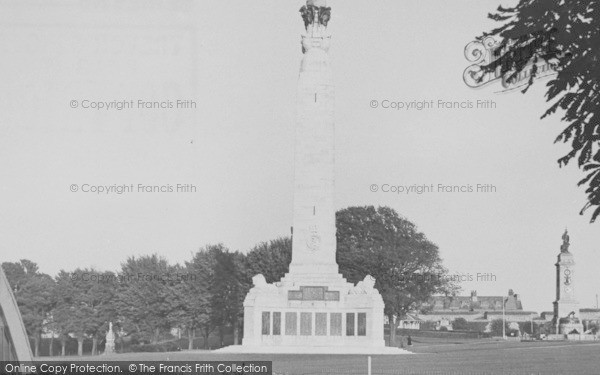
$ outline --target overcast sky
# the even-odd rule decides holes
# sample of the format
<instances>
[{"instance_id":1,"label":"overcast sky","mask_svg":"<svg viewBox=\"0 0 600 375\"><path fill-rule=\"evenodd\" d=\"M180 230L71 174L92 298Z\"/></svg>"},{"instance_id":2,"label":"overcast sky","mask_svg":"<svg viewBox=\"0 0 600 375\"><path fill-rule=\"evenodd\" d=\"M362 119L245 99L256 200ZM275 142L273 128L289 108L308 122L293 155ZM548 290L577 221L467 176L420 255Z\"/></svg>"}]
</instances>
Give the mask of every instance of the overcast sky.
<instances>
[{"instance_id":1,"label":"overcast sky","mask_svg":"<svg viewBox=\"0 0 600 375\"><path fill-rule=\"evenodd\" d=\"M157 253L176 263L186 260L202 245L221 242L233 250L246 251L258 242L288 235L292 220L295 101L303 25L298 11L303 1L56 1L0 1L0 83L0 247L1 261L33 260L47 273L89 266L116 271L127 256ZM336 87L336 206L388 205L416 224L439 247L446 266L456 274L492 273L497 280L462 283L464 294L476 289L480 295L503 295L511 288L521 295L525 310L550 311L555 295L554 266L565 227L569 228L577 269L576 292L584 307L595 307L599 288L598 225L588 224L589 216L577 215L585 200L584 191L575 185L582 175L575 166L559 169L556 162L569 148L552 142L563 126L557 117L539 120L546 107L541 80L526 96L516 92L498 94L499 83L476 90L466 87L461 75L469 63L464 56L464 46L493 25L485 15L496 8L499 0L423 1L380 0L372 2L331 0L333 45L330 51ZM382 185L461 185L494 184L496 193L395 194L382 192ZM382 108L383 101L463 101L494 100L497 108L398 110ZM167 101L194 100L197 108L99 110L81 107L95 101ZM161 185L194 184L197 192L98 194L80 191L94 186L131 185Z\"/></svg>"}]
</instances>

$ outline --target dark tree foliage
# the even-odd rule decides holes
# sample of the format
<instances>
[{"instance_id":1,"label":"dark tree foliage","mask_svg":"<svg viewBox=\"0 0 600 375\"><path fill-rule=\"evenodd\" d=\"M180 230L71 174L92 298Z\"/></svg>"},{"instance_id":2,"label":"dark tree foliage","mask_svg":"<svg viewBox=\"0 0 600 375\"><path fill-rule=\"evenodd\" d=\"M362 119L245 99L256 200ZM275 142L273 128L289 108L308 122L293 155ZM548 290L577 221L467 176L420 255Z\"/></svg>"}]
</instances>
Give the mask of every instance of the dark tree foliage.
<instances>
[{"instance_id":1,"label":"dark tree foliage","mask_svg":"<svg viewBox=\"0 0 600 375\"><path fill-rule=\"evenodd\" d=\"M540 333L540 329L541 325L535 322L533 322L533 324L530 320L529 322L520 322L518 323L520 331L527 334L532 335L536 335Z\"/></svg>"},{"instance_id":2,"label":"dark tree foliage","mask_svg":"<svg viewBox=\"0 0 600 375\"><path fill-rule=\"evenodd\" d=\"M490 333L494 336L498 337L503 336L503 334L509 335L510 330L510 326L508 321L504 321L503 319L496 319L491 321L490 326ZM504 331L503 328L503 324L504 326Z\"/></svg>"},{"instance_id":3,"label":"dark tree foliage","mask_svg":"<svg viewBox=\"0 0 600 375\"><path fill-rule=\"evenodd\" d=\"M453 330L457 331L462 330L469 330L469 325L466 319L461 317L457 317L452 323L452 326Z\"/></svg>"},{"instance_id":4,"label":"dark tree foliage","mask_svg":"<svg viewBox=\"0 0 600 375\"><path fill-rule=\"evenodd\" d=\"M52 317L50 325L53 333L57 334L61 345L61 356L66 356L66 345L71 333L73 332L73 317L71 311L71 300L73 291L72 286L71 274L64 271L61 271L55 278L56 286L53 292L53 300L54 308L52 311Z\"/></svg>"},{"instance_id":5,"label":"dark tree foliage","mask_svg":"<svg viewBox=\"0 0 600 375\"><path fill-rule=\"evenodd\" d=\"M576 158L578 165L587 175L579 182L579 186L587 184L588 201L580 213L595 207L591 217L591 222L595 221L600 213L600 68L599 60L600 50L600 0L564 0L558 1L536 0L520 0L517 6L510 8L499 7L496 13L488 15L491 19L501 22L502 26L483 34L481 39L491 36L501 41L496 58L486 69L492 71L498 68L511 79L526 69L531 69L530 79L523 92L527 91L539 74L536 63L544 61L553 64L557 67L557 75L547 83L546 100L553 103L542 116L543 118L561 109L562 119L568 126L558 135L555 142L571 143L572 150L557 161L560 167L567 165L572 159Z\"/></svg>"},{"instance_id":6,"label":"dark tree foliage","mask_svg":"<svg viewBox=\"0 0 600 375\"><path fill-rule=\"evenodd\" d=\"M171 320L174 321L176 326L185 330L188 337L188 350L194 349L193 342L197 330L199 330L204 338L205 349L208 349L208 337L213 329L211 318L211 296L209 288L213 273L215 258L215 253L220 248L213 246L208 246L198 251L190 262L185 262L185 266L183 269L185 275L175 287L172 294L168 296L168 300L172 305Z\"/></svg>"},{"instance_id":7,"label":"dark tree foliage","mask_svg":"<svg viewBox=\"0 0 600 375\"><path fill-rule=\"evenodd\" d=\"M56 286L54 298L56 301L56 307L53 312L54 323L61 329L75 337L78 342L78 355L83 356L83 342L92 327L92 308L87 302L87 295L92 284L82 280L81 276L85 271L81 269L77 269L71 273L61 270L56 279Z\"/></svg>"},{"instance_id":8,"label":"dark tree foliage","mask_svg":"<svg viewBox=\"0 0 600 375\"><path fill-rule=\"evenodd\" d=\"M390 207L352 207L336 212L337 238L337 261L341 272L350 282L356 283L369 274L376 279L376 287L382 295L385 305L385 312L390 322L394 322L394 316L403 317L407 312L416 308L436 293L448 293L453 287L441 260L437 246L426 238L424 234L418 231L415 225L406 219L401 217ZM395 330L391 329L391 340L395 340Z\"/></svg>"},{"instance_id":9,"label":"dark tree foliage","mask_svg":"<svg viewBox=\"0 0 600 375\"><path fill-rule=\"evenodd\" d=\"M109 328L109 323L116 321L118 312L116 304L116 292L118 285L116 276L113 272L107 271L102 272L91 269L90 272L95 272L100 281L96 282L90 281L91 285L85 297L85 301L90 307L89 327L86 333L92 338L92 355L99 354L98 348L99 342L103 341Z\"/></svg>"},{"instance_id":10,"label":"dark tree foliage","mask_svg":"<svg viewBox=\"0 0 600 375\"><path fill-rule=\"evenodd\" d=\"M52 311L52 331L60 335L63 353L67 334L72 334L78 341L78 355L83 355L83 341L87 338L92 338L92 355L98 355L98 344L105 336L110 321L116 320L117 313L115 304L117 287L116 276L111 272L99 272L93 269L76 269L72 274L63 270L55 277L56 285L51 299L55 301L55 307Z\"/></svg>"},{"instance_id":11,"label":"dark tree foliage","mask_svg":"<svg viewBox=\"0 0 600 375\"><path fill-rule=\"evenodd\" d=\"M263 242L257 245L248 252L245 259L248 282L254 276L258 274L263 274L268 283L278 282L289 270L289 265L291 261L292 247L292 242L290 237L283 237L267 242Z\"/></svg>"},{"instance_id":12,"label":"dark tree foliage","mask_svg":"<svg viewBox=\"0 0 600 375\"><path fill-rule=\"evenodd\" d=\"M41 337L49 324L50 313L54 305L52 295L55 284L53 279L48 275L39 272L37 264L31 261L24 259L16 263L6 262L2 264L4 270L8 281L12 289L29 337L34 340L34 355L39 355Z\"/></svg>"},{"instance_id":13,"label":"dark tree foliage","mask_svg":"<svg viewBox=\"0 0 600 375\"><path fill-rule=\"evenodd\" d=\"M136 333L140 339L154 343L158 343L163 336L168 334L172 326L170 320L174 307L169 300L169 296L174 293L175 286L178 282L175 276L179 273L177 268L169 264L167 260L156 255L151 256L131 257L121 265L119 289L116 304L121 317L124 330L128 333Z\"/></svg>"},{"instance_id":14,"label":"dark tree foliage","mask_svg":"<svg viewBox=\"0 0 600 375\"><path fill-rule=\"evenodd\" d=\"M234 341L237 345L238 336L239 320L243 313L243 307L242 305L244 296L242 292L243 288L241 267L243 263L241 254L229 252L226 248L222 247L215 255L215 265L212 278L209 289L211 293L212 320L219 329L220 346L224 346L225 327L229 326L233 327Z\"/></svg>"}]
</instances>

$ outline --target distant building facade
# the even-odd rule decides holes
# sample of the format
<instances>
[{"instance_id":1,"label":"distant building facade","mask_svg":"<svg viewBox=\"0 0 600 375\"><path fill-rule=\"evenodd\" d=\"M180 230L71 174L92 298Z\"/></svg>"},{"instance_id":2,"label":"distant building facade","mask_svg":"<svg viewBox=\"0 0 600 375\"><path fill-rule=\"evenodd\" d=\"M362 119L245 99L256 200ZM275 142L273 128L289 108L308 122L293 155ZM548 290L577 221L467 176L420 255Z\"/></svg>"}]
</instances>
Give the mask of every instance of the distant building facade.
<instances>
[{"instance_id":1,"label":"distant building facade","mask_svg":"<svg viewBox=\"0 0 600 375\"><path fill-rule=\"evenodd\" d=\"M556 298L553 311L544 311L540 313L524 310L520 296L510 289L507 296L478 296L476 291L472 291L469 296L433 296L399 324L399 328L422 329L426 326L430 329L442 329L453 330L452 323L456 318L462 318L469 322L480 323L480 327L488 326L491 321L504 318L513 327L517 327L519 322L530 322L538 326L544 325L554 327L549 331L554 332L558 331L562 335L579 335L585 333L592 333L600 324L600 308L580 308L575 293L575 263L572 254L569 250L570 240L567 230L562 237L563 241L556 265ZM503 300L505 304L503 313Z\"/></svg>"},{"instance_id":2,"label":"distant building facade","mask_svg":"<svg viewBox=\"0 0 600 375\"><path fill-rule=\"evenodd\" d=\"M416 317L422 322L433 322L436 330L445 327L449 330L453 328L448 323L453 321L458 318L462 318L469 322L478 322L485 326L489 325L490 321L503 318L503 301L505 301L504 312L505 319L509 322L528 322L534 319L539 319L537 312L523 310L523 306L519 295L510 289L507 296L478 296L477 291L472 291L470 296L434 296L426 303L422 304L419 310L422 311Z\"/></svg>"}]
</instances>

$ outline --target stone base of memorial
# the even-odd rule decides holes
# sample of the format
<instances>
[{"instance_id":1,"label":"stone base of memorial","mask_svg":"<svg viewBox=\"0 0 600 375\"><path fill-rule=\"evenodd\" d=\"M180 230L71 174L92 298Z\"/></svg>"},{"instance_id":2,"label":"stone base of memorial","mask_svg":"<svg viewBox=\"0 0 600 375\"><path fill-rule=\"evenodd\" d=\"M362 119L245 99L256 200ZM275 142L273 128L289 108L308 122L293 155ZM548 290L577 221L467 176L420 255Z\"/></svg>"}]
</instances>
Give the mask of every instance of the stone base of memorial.
<instances>
[{"instance_id":1,"label":"stone base of memorial","mask_svg":"<svg viewBox=\"0 0 600 375\"><path fill-rule=\"evenodd\" d=\"M374 279L368 276L356 285L347 282L340 274L324 275L306 275L296 276L288 273L279 283L267 284L263 276L259 274L253 278L254 285L244 301L244 337L242 346L232 346L218 350L222 352L257 353L354 354L401 354L410 352L399 349L385 346L383 331L384 304L381 296L374 286Z\"/></svg>"}]
</instances>

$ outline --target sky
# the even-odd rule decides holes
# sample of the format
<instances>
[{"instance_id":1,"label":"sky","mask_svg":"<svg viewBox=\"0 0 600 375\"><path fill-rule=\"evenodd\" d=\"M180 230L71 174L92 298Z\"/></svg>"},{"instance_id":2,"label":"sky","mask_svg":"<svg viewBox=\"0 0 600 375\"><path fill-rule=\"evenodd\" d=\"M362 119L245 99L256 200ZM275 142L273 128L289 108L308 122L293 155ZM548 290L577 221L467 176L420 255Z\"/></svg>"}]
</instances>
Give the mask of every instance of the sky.
<instances>
[{"instance_id":1,"label":"sky","mask_svg":"<svg viewBox=\"0 0 600 375\"><path fill-rule=\"evenodd\" d=\"M100 2L23 0L19 2L0 0L0 83L0 261L31 259L47 274L84 267L116 271L127 257L157 253L174 263L186 261L203 245L219 243L244 253L258 243L289 234L292 223L295 104L303 25L298 11L303 1L104 1ZM546 107L543 80L526 93L501 93L498 82L475 90L464 84L462 74L469 64L464 55L465 46L483 31L495 26L485 15L496 8L499 0L423 1L381 0L367 4L353 0L331 0L332 65L336 91L336 208L365 205L389 206L414 223L439 249L445 265L453 274L470 275L473 281L461 283L464 295L475 289L479 295L505 295L510 288L520 295L525 310L550 311L555 295L554 264L567 227L577 267L576 293L583 307L595 307L599 286L598 226L579 214L587 196L575 183L584 175L574 166L559 169L556 160L570 150L567 145L552 143L564 125L558 116L539 120ZM390 186L432 185L439 186L493 185L496 192L392 193ZM495 101L495 108L437 108L438 102ZM435 107L419 110L386 108L391 102L434 101ZM140 192L137 185L171 187L174 192ZM176 192L177 184L195 186L195 192ZM116 194L116 188L133 185L132 191ZM489 280L477 280L477 273L495 276ZM178 100L182 107L193 100L196 108L177 108ZM94 194L98 186L114 190ZM153 102L168 108L145 108ZM117 110L125 102L132 107Z\"/></svg>"}]
</instances>

